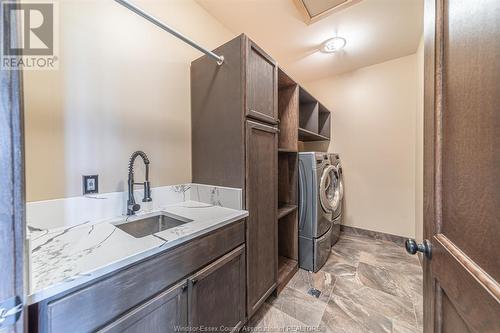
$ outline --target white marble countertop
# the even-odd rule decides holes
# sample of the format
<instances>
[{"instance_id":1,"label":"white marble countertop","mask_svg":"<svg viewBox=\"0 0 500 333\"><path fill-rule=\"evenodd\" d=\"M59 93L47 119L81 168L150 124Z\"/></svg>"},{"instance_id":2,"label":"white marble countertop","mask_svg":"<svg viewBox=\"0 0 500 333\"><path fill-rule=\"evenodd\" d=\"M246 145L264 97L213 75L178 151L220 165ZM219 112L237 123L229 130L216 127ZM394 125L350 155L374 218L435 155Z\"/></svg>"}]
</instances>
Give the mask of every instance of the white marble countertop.
<instances>
[{"instance_id":1,"label":"white marble countertop","mask_svg":"<svg viewBox=\"0 0 500 333\"><path fill-rule=\"evenodd\" d=\"M155 209L154 212L165 212L193 220L177 227L166 230L140 238L136 238L118 228L114 224L124 220L124 216L62 228L38 231L30 233L31 244L30 273L30 293L27 300L28 304L32 304L53 296L140 260L160 252L248 216L248 212L195 201L186 201ZM144 215L153 213L149 212Z\"/></svg>"}]
</instances>

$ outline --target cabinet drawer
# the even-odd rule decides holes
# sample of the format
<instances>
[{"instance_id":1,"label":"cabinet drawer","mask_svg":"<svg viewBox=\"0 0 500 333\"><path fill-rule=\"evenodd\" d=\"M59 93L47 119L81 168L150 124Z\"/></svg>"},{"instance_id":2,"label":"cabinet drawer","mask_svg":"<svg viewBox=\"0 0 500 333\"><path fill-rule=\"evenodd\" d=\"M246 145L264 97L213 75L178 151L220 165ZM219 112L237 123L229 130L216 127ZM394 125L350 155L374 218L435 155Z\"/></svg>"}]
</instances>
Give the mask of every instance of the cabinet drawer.
<instances>
[{"instance_id":1,"label":"cabinet drawer","mask_svg":"<svg viewBox=\"0 0 500 333\"><path fill-rule=\"evenodd\" d=\"M96 329L125 312L155 295L198 269L220 257L244 242L244 221L242 220L170 250L115 273L79 290L59 299L42 302L38 304L38 326L42 332L88 332Z\"/></svg>"}]
</instances>

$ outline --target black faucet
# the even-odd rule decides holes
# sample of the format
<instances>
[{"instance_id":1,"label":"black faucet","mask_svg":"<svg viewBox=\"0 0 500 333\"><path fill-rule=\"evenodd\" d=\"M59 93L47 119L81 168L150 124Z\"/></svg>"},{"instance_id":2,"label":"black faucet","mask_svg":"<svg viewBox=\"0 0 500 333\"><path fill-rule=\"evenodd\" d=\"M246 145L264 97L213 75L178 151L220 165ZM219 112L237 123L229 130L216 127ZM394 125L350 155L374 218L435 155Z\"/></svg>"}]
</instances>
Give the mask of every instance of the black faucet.
<instances>
[{"instance_id":1,"label":"black faucet","mask_svg":"<svg viewBox=\"0 0 500 333\"><path fill-rule=\"evenodd\" d=\"M132 154L129 162L128 173L128 190L127 211L127 215L134 215L136 211L140 210L140 205L135 202L134 194L133 193L134 189L134 185L140 185L144 186L144 198L141 200L144 202L152 202L149 175L149 166L150 162L146 154L142 151L137 151ZM141 157L145 165L145 179L144 183L134 183L134 173L133 169L135 160L139 155Z\"/></svg>"}]
</instances>

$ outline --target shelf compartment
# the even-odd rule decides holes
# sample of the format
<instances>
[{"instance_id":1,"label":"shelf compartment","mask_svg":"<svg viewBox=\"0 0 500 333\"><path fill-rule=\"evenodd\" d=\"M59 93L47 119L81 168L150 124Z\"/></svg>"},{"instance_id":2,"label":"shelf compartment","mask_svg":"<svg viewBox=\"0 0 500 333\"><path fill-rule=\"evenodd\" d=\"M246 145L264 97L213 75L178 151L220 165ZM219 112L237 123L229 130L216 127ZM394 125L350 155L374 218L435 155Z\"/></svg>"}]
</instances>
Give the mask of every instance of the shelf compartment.
<instances>
[{"instance_id":1,"label":"shelf compartment","mask_svg":"<svg viewBox=\"0 0 500 333\"><path fill-rule=\"evenodd\" d=\"M318 126L319 132L318 130L318 134L324 137L330 138L331 137L330 133L331 125L331 115L329 111L321 104L319 104Z\"/></svg>"},{"instance_id":2,"label":"shelf compartment","mask_svg":"<svg viewBox=\"0 0 500 333\"><path fill-rule=\"evenodd\" d=\"M299 128L298 132L299 140L302 141L326 141L330 140L330 138L307 130L303 128Z\"/></svg>"},{"instance_id":3,"label":"shelf compartment","mask_svg":"<svg viewBox=\"0 0 500 333\"><path fill-rule=\"evenodd\" d=\"M315 133L319 132L318 131L319 117L319 102L311 102L303 103L301 102L299 106L299 127Z\"/></svg>"},{"instance_id":4,"label":"shelf compartment","mask_svg":"<svg viewBox=\"0 0 500 333\"><path fill-rule=\"evenodd\" d=\"M319 104L317 100L309 93L302 87L299 87L299 127L307 130L313 132L318 133L318 122Z\"/></svg>"},{"instance_id":5,"label":"shelf compartment","mask_svg":"<svg viewBox=\"0 0 500 333\"><path fill-rule=\"evenodd\" d=\"M278 219L281 219L291 213L297 210L298 206L297 205L285 204L280 204L278 207Z\"/></svg>"},{"instance_id":6,"label":"shelf compartment","mask_svg":"<svg viewBox=\"0 0 500 333\"><path fill-rule=\"evenodd\" d=\"M305 103L303 104L312 103L316 103L317 101L306 89L301 86L299 90L299 99L300 103Z\"/></svg>"},{"instance_id":7,"label":"shelf compartment","mask_svg":"<svg viewBox=\"0 0 500 333\"><path fill-rule=\"evenodd\" d=\"M286 215L281 219L279 220L278 227L278 283L277 292L279 293L286 285L298 269L298 212L296 209Z\"/></svg>"},{"instance_id":8,"label":"shelf compartment","mask_svg":"<svg viewBox=\"0 0 500 333\"><path fill-rule=\"evenodd\" d=\"M282 256L278 256L278 275L277 292L278 294L282 291L298 270L298 261Z\"/></svg>"},{"instance_id":9,"label":"shelf compartment","mask_svg":"<svg viewBox=\"0 0 500 333\"><path fill-rule=\"evenodd\" d=\"M278 202L281 204L297 205L298 177L298 157L297 153L278 153Z\"/></svg>"},{"instance_id":10,"label":"shelf compartment","mask_svg":"<svg viewBox=\"0 0 500 333\"><path fill-rule=\"evenodd\" d=\"M298 210L294 210L288 214L281 218L278 224L278 252L280 256L283 256L294 260L298 260Z\"/></svg>"},{"instance_id":11,"label":"shelf compartment","mask_svg":"<svg viewBox=\"0 0 500 333\"><path fill-rule=\"evenodd\" d=\"M297 85L297 83L288 75L280 68L278 68L278 89L280 89L288 87Z\"/></svg>"},{"instance_id":12,"label":"shelf compartment","mask_svg":"<svg viewBox=\"0 0 500 333\"><path fill-rule=\"evenodd\" d=\"M299 102L298 91L299 89L297 84L286 86L278 90L278 103L279 131L278 137L279 147L296 151L298 148L298 136L297 129L299 125Z\"/></svg>"}]
</instances>

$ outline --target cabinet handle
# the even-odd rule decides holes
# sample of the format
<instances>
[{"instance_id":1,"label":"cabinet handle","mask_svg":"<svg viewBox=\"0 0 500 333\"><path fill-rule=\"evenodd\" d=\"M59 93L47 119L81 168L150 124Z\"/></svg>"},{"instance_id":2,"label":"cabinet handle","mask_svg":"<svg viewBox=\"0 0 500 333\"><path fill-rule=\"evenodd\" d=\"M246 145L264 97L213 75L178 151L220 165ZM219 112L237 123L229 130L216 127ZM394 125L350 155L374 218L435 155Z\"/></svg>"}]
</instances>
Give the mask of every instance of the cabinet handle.
<instances>
[{"instance_id":1,"label":"cabinet handle","mask_svg":"<svg viewBox=\"0 0 500 333\"><path fill-rule=\"evenodd\" d=\"M249 113L250 113L249 117L254 118L261 121L270 121L274 123L279 124L280 122L280 120L268 115L263 114L263 113L253 109L248 109ZM254 115L251 115L251 113L254 113Z\"/></svg>"},{"instance_id":2,"label":"cabinet handle","mask_svg":"<svg viewBox=\"0 0 500 333\"><path fill-rule=\"evenodd\" d=\"M198 280L196 279L191 279L191 281L190 279L191 283L193 286L197 284Z\"/></svg>"},{"instance_id":3,"label":"cabinet handle","mask_svg":"<svg viewBox=\"0 0 500 333\"><path fill-rule=\"evenodd\" d=\"M251 125L253 127L261 130L270 132L274 133L278 133L281 131L277 127L264 124L255 122L250 120L247 120L247 123Z\"/></svg>"}]
</instances>

